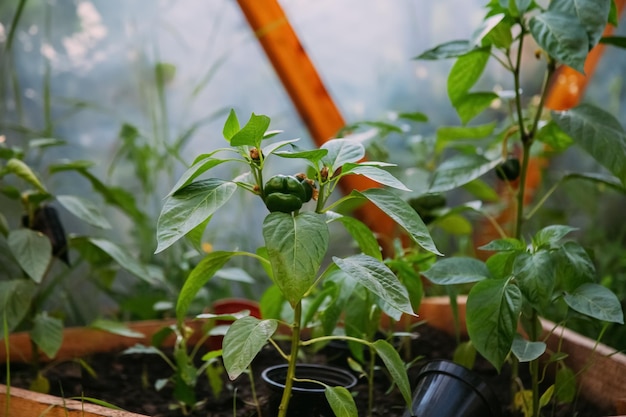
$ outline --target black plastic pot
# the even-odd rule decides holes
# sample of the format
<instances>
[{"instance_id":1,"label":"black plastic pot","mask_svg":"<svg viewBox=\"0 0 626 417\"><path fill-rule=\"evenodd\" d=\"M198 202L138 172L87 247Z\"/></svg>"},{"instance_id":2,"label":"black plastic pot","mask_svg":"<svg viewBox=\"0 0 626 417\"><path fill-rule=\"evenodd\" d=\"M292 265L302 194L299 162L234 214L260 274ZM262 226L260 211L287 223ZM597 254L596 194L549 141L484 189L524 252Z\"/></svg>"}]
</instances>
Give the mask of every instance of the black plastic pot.
<instances>
[{"instance_id":1,"label":"black plastic pot","mask_svg":"<svg viewBox=\"0 0 626 417\"><path fill-rule=\"evenodd\" d=\"M438 360L429 363L423 368L418 376L418 381L414 392L412 409L405 412L404 417L501 417L501 408L497 398L491 389L478 375L464 367L449 361Z\"/></svg>"},{"instance_id":2,"label":"black plastic pot","mask_svg":"<svg viewBox=\"0 0 626 417\"><path fill-rule=\"evenodd\" d=\"M326 399L324 392L325 388L319 384L311 382L301 382L295 381L293 387L287 417L335 417ZM298 364L296 368L296 378L315 380L332 387L341 386L351 390L358 382L355 376L344 370L323 365L311 364ZM277 365L265 369L262 373L262 379L271 388L271 394L269 400L269 415L277 415L285 384L288 365Z\"/></svg>"}]
</instances>

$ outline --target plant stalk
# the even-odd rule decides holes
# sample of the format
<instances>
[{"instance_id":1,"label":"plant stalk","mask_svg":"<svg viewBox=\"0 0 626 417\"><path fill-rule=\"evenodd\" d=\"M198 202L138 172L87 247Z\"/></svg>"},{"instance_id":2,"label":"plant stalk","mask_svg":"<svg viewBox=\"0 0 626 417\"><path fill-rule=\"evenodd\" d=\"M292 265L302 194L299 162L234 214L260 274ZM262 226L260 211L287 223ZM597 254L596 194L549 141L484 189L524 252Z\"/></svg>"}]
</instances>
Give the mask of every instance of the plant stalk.
<instances>
[{"instance_id":1,"label":"plant stalk","mask_svg":"<svg viewBox=\"0 0 626 417\"><path fill-rule=\"evenodd\" d=\"M532 403L533 401L532 416L535 417L539 417L540 407L539 382L539 360L535 359L529 363L532 382ZM537 311L533 308L531 319L531 335L529 335L532 341L536 341L538 338L539 329L537 327L538 319L538 315Z\"/></svg>"},{"instance_id":2,"label":"plant stalk","mask_svg":"<svg viewBox=\"0 0 626 417\"><path fill-rule=\"evenodd\" d=\"M292 325L291 350L290 352L288 366L287 374L285 382L285 386L279 407L279 412L278 417L286 417L294 381L300 340L302 311L302 304L300 300L294 307L294 319Z\"/></svg>"},{"instance_id":3,"label":"plant stalk","mask_svg":"<svg viewBox=\"0 0 626 417\"><path fill-rule=\"evenodd\" d=\"M376 352L374 348L373 348L371 344L368 348L370 353L370 357L368 373L369 373L368 378L368 416L371 417L373 416L374 390L374 380L375 374L374 376L375 368Z\"/></svg>"}]
</instances>

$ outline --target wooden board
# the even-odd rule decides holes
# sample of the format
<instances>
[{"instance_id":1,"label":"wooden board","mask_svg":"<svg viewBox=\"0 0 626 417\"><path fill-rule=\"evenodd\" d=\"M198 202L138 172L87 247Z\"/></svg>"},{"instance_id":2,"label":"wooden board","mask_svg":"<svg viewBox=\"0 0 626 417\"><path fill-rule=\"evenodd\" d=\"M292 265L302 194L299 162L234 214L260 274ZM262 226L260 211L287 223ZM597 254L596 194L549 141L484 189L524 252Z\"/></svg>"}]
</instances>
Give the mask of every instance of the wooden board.
<instances>
[{"instance_id":1,"label":"wooden board","mask_svg":"<svg viewBox=\"0 0 626 417\"><path fill-rule=\"evenodd\" d=\"M0 385L0 417L37 417L41 416L50 417L145 417L147 416L134 413L112 409L88 403L75 400L65 400L61 398L49 395L41 394L26 390L17 388L10 388L10 401L7 392L7 387L4 385ZM7 400L9 404L7 415Z\"/></svg>"},{"instance_id":2,"label":"wooden board","mask_svg":"<svg viewBox=\"0 0 626 417\"><path fill-rule=\"evenodd\" d=\"M581 395L590 401L607 408L611 407L620 413L626 413L626 355L606 345L599 343L561 326L557 327L551 321L543 320L542 323L549 351L558 351L565 352L569 355L565 361L576 373L580 372L578 379Z\"/></svg>"}]
</instances>

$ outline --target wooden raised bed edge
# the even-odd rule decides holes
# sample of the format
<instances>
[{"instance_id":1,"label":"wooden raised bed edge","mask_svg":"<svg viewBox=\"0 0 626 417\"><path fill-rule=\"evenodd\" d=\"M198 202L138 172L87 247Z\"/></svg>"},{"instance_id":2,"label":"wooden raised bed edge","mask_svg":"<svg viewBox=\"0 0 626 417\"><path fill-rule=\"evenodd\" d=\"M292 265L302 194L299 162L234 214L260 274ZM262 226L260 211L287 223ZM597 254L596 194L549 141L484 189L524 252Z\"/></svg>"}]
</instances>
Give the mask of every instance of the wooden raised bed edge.
<instances>
[{"instance_id":1,"label":"wooden raised bed edge","mask_svg":"<svg viewBox=\"0 0 626 417\"><path fill-rule=\"evenodd\" d=\"M0 384L0 416L4 417L119 417L145 417L147 416L125 411L115 410L86 402L75 400L67 400L50 395L42 394L23 389L11 387L10 392L10 406L8 416L6 414L7 386Z\"/></svg>"},{"instance_id":2,"label":"wooden raised bed edge","mask_svg":"<svg viewBox=\"0 0 626 417\"><path fill-rule=\"evenodd\" d=\"M626 356L603 344L598 344L594 341L568 329L560 327L549 321L543 321L544 334L549 351L559 350L568 354L567 363L575 372L581 372L578 378L581 396L603 407L613 407L622 417L626 417ZM140 414L114 410L100 406L74 400L68 400L12 387L9 415L6 414L7 387L0 384L0 417L63 417L67 416L102 417L147 417ZM121 350L139 343L149 343L150 337L157 331L175 321L145 321L128 324L129 329L146 335L142 338L133 338L114 335L100 330L88 328L68 328L65 332L63 346L57 356L57 360L67 360L97 352ZM419 312L420 320L425 320L432 326L450 333L454 332L454 323L447 297L425 297ZM13 334L10 341L11 351L11 360L22 361L30 356L30 342L27 334ZM463 317L465 309L464 297L459 297L459 310ZM197 328L201 325L201 321L189 321L189 325ZM0 353L0 360L7 360L3 349ZM461 318L462 330L464 330L464 318ZM408 323L396 323L401 328Z\"/></svg>"}]
</instances>

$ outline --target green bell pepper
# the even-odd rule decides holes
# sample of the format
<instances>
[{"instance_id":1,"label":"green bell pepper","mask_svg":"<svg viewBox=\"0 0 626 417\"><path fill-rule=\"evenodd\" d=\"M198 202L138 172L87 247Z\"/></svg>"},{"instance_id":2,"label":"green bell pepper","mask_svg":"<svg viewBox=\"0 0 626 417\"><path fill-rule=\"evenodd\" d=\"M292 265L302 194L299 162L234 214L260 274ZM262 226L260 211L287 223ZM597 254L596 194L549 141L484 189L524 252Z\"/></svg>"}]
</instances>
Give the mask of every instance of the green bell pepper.
<instances>
[{"instance_id":1,"label":"green bell pepper","mask_svg":"<svg viewBox=\"0 0 626 417\"><path fill-rule=\"evenodd\" d=\"M307 194L303 185L296 177L279 174L269 179L264 187L264 201L266 206L270 212L274 212L278 211L288 213L298 210L302 207L303 203L307 201Z\"/></svg>"}]
</instances>

